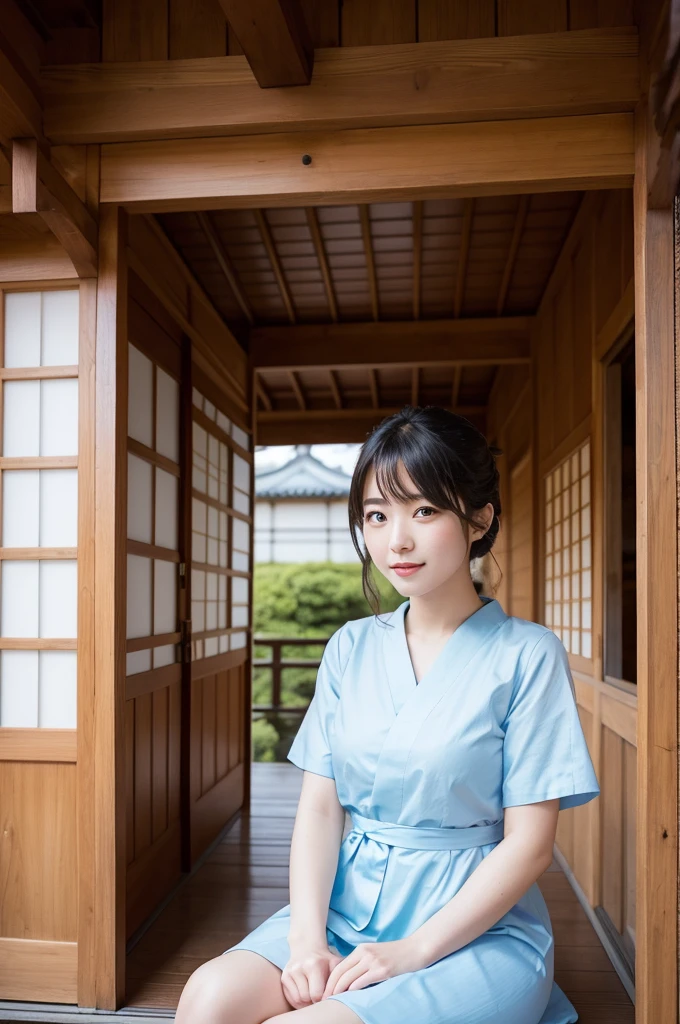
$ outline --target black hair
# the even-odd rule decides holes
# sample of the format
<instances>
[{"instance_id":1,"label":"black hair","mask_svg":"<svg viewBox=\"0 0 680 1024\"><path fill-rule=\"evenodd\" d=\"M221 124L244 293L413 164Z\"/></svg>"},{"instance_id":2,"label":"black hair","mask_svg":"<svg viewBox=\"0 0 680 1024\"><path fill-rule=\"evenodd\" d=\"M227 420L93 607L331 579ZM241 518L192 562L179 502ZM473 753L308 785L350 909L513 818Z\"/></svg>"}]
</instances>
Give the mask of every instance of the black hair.
<instances>
[{"instance_id":1,"label":"black hair","mask_svg":"<svg viewBox=\"0 0 680 1024\"><path fill-rule=\"evenodd\" d=\"M362 584L364 593L375 614L380 614L380 596L371 575L372 561L368 552L363 550L357 537L357 528L363 533L364 516L363 503L365 482L370 469L374 470L380 495L400 501L412 500L414 496L403 489L398 478L398 465L400 461L420 492L434 505L454 512L460 518L467 538L469 526L480 526L473 513L491 503L495 513L488 531L470 545L470 562L491 550L500 526L499 474L495 460L503 451L488 443L485 437L467 418L438 406L415 407L407 406L377 424L362 446L352 477L348 503L349 522L352 541L362 563Z\"/></svg>"}]
</instances>

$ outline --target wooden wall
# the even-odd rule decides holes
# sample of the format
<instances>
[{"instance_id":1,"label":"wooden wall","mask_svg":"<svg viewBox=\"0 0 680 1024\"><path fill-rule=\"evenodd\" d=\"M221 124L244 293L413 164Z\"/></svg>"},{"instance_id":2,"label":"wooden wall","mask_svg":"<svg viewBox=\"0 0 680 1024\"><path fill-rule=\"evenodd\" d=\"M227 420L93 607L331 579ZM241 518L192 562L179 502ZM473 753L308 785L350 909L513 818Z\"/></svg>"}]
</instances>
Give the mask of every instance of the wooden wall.
<instances>
[{"instance_id":1,"label":"wooden wall","mask_svg":"<svg viewBox=\"0 0 680 1024\"><path fill-rule=\"evenodd\" d=\"M603 635L604 537L604 366L610 349L631 325L633 317L633 229L632 192L625 190L586 195L553 273L536 318L533 334L533 379L526 392L527 400L511 400L519 391L508 370L500 371L494 387L489 414L489 437L505 449L500 461L505 539L499 549L505 577L498 596L509 612L545 622L545 563L546 555L545 476L588 441L590 452L592 564L592 646L590 656L569 653L581 720L601 786L601 798L560 814L557 843L592 906L603 908L632 960L635 925L636 687L605 681L602 654ZM532 476L530 480L522 458L532 451ZM535 525L533 544L528 538L525 517ZM532 585L527 584L527 564L531 564ZM526 412L533 409L533 423Z\"/></svg>"},{"instance_id":2,"label":"wooden wall","mask_svg":"<svg viewBox=\"0 0 680 1024\"><path fill-rule=\"evenodd\" d=\"M301 0L315 48L371 45L551 32L633 24L632 0L610 0L606 3L589 0L544 0L539 5L533 0L370 0ZM102 57L103 61L139 61L236 55L242 52L237 40L228 27L217 0L154 0L153 4L140 4L130 0L103 0ZM94 60L89 36L88 47L83 49L82 60ZM63 49L51 55L53 62L61 61Z\"/></svg>"}]
</instances>

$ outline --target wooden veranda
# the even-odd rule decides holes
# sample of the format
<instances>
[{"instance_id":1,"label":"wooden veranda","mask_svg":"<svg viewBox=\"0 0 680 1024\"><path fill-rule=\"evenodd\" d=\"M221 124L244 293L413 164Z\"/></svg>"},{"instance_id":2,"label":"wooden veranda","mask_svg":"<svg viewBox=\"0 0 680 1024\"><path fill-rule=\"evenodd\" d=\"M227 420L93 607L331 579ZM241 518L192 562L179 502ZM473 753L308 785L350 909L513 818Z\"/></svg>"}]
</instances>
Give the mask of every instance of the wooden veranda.
<instances>
[{"instance_id":1,"label":"wooden veranda","mask_svg":"<svg viewBox=\"0 0 680 1024\"><path fill-rule=\"evenodd\" d=\"M271 900L285 902L285 861L297 780L294 768L258 766L251 794L253 451L258 444L362 440L379 419L406 404L442 404L467 416L502 450L502 528L494 551L504 575L496 595L509 613L544 622L558 633L569 653L581 718L603 792L598 801L561 813L553 869L543 879L558 934L557 974L587 1023L633 1020L643 1024L678 1021L677 746L678 628L676 295L679 11L663 0L266 0L4 0L0 28L0 519L0 881L0 1020L116 1019L170 1012L182 971L224 942L222 931L173 925L159 955L150 953L158 931L206 898L228 908L229 938L271 905L254 885L240 913L235 888L261 855L245 836L278 831Z\"/></svg>"}]
</instances>

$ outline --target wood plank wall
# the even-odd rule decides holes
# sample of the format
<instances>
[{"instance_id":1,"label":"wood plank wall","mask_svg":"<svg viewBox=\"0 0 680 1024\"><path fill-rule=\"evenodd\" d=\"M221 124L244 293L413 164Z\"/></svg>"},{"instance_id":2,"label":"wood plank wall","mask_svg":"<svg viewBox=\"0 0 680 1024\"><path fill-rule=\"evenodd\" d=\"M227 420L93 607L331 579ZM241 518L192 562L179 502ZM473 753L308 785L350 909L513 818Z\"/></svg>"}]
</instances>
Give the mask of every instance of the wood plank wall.
<instances>
[{"instance_id":1,"label":"wood plank wall","mask_svg":"<svg viewBox=\"0 0 680 1024\"><path fill-rule=\"evenodd\" d=\"M315 47L357 46L524 34L629 25L633 24L632 0L610 0L596 3L588 0L518 0L372 0L301 0ZM102 57L103 61L135 61L234 55L242 53L237 40L227 26L216 0L151 0L141 5L134 0L103 0Z\"/></svg>"},{"instance_id":2,"label":"wood plank wall","mask_svg":"<svg viewBox=\"0 0 680 1024\"><path fill-rule=\"evenodd\" d=\"M557 842L592 906L603 907L627 950L634 951L635 919L636 694L633 686L619 687L605 681L602 656L603 618L603 367L607 353L632 323L633 237L632 191L619 190L586 196L548 285L536 319L533 341L534 363L529 402L512 403L508 396L517 394L517 383L510 380L510 370L502 370L494 385L489 412L489 435L506 450L500 461L506 537L498 558L505 575L499 598L509 612L544 622L543 476L589 437L592 455L593 561L593 658L570 656L581 720L601 786L601 797L584 806L560 812ZM524 516L531 516L536 525L530 556L533 602L525 602L528 547ZM528 502L521 456L533 451L533 475ZM533 407L533 424L525 415ZM516 563L521 578L513 578Z\"/></svg>"}]
</instances>

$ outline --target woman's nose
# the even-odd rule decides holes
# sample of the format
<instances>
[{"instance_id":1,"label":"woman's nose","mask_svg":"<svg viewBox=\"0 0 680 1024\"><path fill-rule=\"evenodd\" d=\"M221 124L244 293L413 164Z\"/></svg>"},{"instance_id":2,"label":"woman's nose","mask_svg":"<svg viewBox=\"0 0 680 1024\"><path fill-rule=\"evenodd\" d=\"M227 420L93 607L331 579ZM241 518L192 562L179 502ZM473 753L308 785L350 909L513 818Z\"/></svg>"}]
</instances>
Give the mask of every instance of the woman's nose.
<instances>
[{"instance_id":1,"label":"woman's nose","mask_svg":"<svg viewBox=\"0 0 680 1024\"><path fill-rule=\"evenodd\" d=\"M393 529L390 540L390 546L393 551L401 551L411 549L413 545L412 539L408 530L401 526L396 525Z\"/></svg>"}]
</instances>

